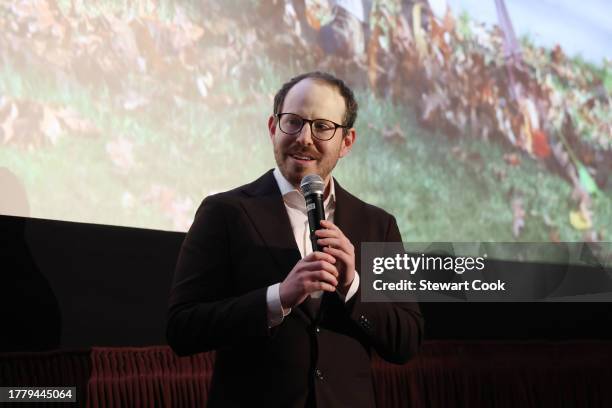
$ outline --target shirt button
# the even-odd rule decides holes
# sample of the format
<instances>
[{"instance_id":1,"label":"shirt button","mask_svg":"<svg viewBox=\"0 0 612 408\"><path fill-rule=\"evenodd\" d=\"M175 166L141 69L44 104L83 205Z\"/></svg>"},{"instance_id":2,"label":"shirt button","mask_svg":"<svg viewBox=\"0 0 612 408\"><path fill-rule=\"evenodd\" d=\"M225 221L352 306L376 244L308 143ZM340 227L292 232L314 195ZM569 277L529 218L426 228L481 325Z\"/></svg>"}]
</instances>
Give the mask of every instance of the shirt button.
<instances>
[{"instance_id":1,"label":"shirt button","mask_svg":"<svg viewBox=\"0 0 612 408\"><path fill-rule=\"evenodd\" d=\"M317 369L315 371L315 375L318 379L322 381L324 378L323 374L322 374L321 370Z\"/></svg>"},{"instance_id":2,"label":"shirt button","mask_svg":"<svg viewBox=\"0 0 612 408\"><path fill-rule=\"evenodd\" d=\"M320 328L318 327L316 327L315 330L317 333L320 333Z\"/></svg>"}]
</instances>

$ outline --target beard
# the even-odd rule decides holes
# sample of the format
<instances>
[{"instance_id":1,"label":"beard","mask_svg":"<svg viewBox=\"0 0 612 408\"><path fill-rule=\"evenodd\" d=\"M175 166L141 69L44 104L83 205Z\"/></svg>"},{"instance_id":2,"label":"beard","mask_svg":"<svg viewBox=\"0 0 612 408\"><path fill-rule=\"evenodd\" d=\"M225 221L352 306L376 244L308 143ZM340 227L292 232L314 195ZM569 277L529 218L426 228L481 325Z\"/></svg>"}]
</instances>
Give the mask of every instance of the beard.
<instances>
[{"instance_id":1,"label":"beard","mask_svg":"<svg viewBox=\"0 0 612 408\"><path fill-rule=\"evenodd\" d=\"M317 174L326 181L335 166L339 158L339 149L335 152L329 151L325 153L321 153L313 149L304 149L297 146L291 146L285 149L275 143L274 150L275 160L283 176L298 190L303 177L308 174ZM294 155L307 156L314 158L310 162L302 163L298 162L290 156Z\"/></svg>"}]
</instances>

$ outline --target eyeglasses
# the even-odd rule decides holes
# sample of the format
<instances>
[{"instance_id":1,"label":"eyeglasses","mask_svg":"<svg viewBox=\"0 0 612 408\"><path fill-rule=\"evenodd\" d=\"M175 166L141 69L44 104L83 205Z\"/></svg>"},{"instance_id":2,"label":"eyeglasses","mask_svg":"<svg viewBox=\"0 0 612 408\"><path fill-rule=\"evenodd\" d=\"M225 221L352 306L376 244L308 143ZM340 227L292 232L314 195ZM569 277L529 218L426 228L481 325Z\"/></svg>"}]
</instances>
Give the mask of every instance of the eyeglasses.
<instances>
[{"instance_id":1,"label":"eyeglasses","mask_svg":"<svg viewBox=\"0 0 612 408\"><path fill-rule=\"evenodd\" d=\"M326 119L317 119L311 120L305 119L296 114L290 113L275 114L275 116L278 120L280 130L285 133L291 135L298 134L302 129L305 123L309 123L312 136L317 139L323 141L327 141L333 138L337 129L338 128L347 129L350 127L341 125Z\"/></svg>"}]
</instances>

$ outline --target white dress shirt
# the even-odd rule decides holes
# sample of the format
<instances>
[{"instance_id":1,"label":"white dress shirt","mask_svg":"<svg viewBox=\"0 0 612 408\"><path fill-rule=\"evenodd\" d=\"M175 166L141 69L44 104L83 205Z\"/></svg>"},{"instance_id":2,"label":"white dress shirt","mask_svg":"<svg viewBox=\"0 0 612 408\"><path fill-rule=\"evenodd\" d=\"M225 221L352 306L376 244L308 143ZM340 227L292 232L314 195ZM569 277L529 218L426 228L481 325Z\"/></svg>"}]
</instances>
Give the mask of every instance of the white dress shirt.
<instances>
[{"instance_id":1,"label":"white dress shirt","mask_svg":"<svg viewBox=\"0 0 612 408\"><path fill-rule=\"evenodd\" d=\"M296 242L302 258L312 252L312 245L310 240L307 214L305 200L301 192L293 187L285 178L277 167L274 170L273 174L281 192L285 206L292 228ZM278 325L282 322L284 317L290 313L291 309L283 309L280 298L280 282L268 287L266 294L267 305L268 309L268 324L270 328ZM328 196L324 201L324 207L326 219L333 223L335 210L335 188L333 178L330 178L330 187ZM359 275L355 271L355 277L349 288L346 297L336 290L336 293L346 302L351 299L357 291L359 286ZM322 294L322 290L311 294L311 297L320 297Z\"/></svg>"}]
</instances>

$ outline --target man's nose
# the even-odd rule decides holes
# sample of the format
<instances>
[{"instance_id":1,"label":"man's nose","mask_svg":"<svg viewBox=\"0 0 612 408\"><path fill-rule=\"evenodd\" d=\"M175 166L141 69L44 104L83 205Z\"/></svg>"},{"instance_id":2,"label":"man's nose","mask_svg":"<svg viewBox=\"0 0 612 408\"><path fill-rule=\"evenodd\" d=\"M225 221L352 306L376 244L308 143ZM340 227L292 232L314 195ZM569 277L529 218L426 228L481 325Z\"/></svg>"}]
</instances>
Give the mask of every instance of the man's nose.
<instances>
[{"instance_id":1,"label":"man's nose","mask_svg":"<svg viewBox=\"0 0 612 408\"><path fill-rule=\"evenodd\" d=\"M309 145L313 144L313 140L312 136L310 123L306 122L305 121L304 125L301 130L297 135L296 137L296 141L297 143L305 145Z\"/></svg>"}]
</instances>

